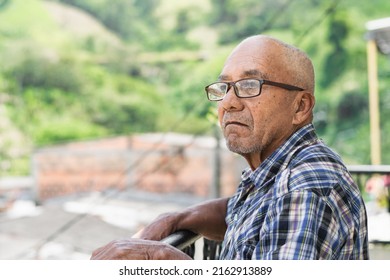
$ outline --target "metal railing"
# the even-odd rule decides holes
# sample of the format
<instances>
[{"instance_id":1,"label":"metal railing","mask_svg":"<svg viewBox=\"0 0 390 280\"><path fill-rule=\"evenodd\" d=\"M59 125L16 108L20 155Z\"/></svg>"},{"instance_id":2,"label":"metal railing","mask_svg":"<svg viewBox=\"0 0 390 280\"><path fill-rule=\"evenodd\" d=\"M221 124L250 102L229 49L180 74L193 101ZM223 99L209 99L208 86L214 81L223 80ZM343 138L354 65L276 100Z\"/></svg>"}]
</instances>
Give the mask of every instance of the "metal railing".
<instances>
[{"instance_id":1,"label":"metal railing","mask_svg":"<svg viewBox=\"0 0 390 280\"><path fill-rule=\"evenodd\" d=\"M176 232L161 240L163 242L171 245L184 252L191 257L194 258L195 252L195 243L200 237L201 239L201 235L200 235L188 230L182 230L177 232Z\"/></svg>"},{"instance_id":2,"label":"metal railing","mask_svg":"<svg viewBox=\"0 0 390 280\"><path fill-rule=\"evenodd\" d=\"M212 241L202 237L202 236L191 231L186 230L182 230L172 234L161 241L171 245L182 251L194 259L195 253L195 242L199 240L199 239L203 239L203 260L215 260L219 258L221 247L221 242Z\"/></svg>"},{"instance_id":3,"label":"metal railing","mask_svg":"<svg viewBox=\"0 0 390 280\"><path fill-rule=\"evenodd\" d=\"M390 175L390 165L349 165L347 167L362 192L364 191L365 184L368 179L372 176L377 175ZM171 245L186 253L193 258L195 254L195 242L202 237L199 235L190 231L185 230L174 233L161 241ZM221 242L214 241L203 238L203 260L213 260L218 259L221 248ZM390 187L389 189L389 197L388 195L389 204L390 206Z\"/></svg>"},{"instance_id":4,"label":"metal railing","mask_svg":"<svg viewBox=\"0 0 390 280\"><path fill-rule=\"evenodd\" d=\"M390 165L349 165L347 167L350 172L354 178L359 187L362 192L364 191L365 184L368 178L375 175L390 175Z\"/></svg>"}]
</instances>

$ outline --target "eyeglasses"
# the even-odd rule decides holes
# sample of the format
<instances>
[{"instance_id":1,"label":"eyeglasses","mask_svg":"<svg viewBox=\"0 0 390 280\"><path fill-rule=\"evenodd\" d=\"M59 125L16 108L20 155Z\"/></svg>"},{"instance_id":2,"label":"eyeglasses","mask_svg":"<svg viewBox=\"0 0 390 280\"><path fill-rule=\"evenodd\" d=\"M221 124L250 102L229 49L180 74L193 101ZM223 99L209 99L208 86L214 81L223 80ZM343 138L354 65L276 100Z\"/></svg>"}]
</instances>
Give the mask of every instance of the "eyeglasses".
<instances>
[{"instance_id":1,"label":"eyeglasses","mask_svg":"<svg viewBox=\"0 0 390 280\"><path fill-rule=\"evenodd\" d=\"M304 89L294 86L282 83L259 79L242 79L235 82L216 82L209 85L205 87L207 98L211 101L218 101L223 100L226 95L233 86L234 92L238 98L251 98L260 95L262 90L262 85L265 84L274 86L286 89L292 91L303 91Z\"/></svg>"}]
</instances>

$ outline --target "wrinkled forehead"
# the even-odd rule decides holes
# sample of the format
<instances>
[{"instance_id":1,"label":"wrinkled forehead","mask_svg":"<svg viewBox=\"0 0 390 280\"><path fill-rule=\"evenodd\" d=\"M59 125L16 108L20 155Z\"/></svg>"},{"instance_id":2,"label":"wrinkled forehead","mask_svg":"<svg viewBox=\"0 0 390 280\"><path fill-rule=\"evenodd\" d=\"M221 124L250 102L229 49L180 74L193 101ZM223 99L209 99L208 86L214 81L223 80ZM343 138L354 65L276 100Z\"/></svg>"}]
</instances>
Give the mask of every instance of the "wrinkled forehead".
<instances>
[{"instance_id":1,"label":"wrinkled forehead","mask_svg":"<svg viewBox=\"0 0 390 280\"><path fill-rule=\"evenodd\" d=\"M271 49L272 44L258 43L259 44L242 43L235 49L227 59L221 73L220 78L222 80L230 80L250 77L254 77L262 79L272 79L278 72L278 76L283 75L280 72L280 55L276 45Z\"/></svg>"}]
</instances>

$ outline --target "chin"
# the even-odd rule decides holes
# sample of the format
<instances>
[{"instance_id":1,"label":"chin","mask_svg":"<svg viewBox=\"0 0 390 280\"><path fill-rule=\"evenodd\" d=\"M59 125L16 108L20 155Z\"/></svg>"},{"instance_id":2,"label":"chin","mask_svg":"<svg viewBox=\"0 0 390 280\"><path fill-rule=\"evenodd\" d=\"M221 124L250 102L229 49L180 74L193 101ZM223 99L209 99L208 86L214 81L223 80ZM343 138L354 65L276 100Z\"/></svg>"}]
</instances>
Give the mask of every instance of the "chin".
<instances>
[{"instance_id":1,"label":"chin","mask_svg":"<svg viewBox=\"0 0 390 280\"><path fill-rule=\"evenodd\" d=\"M250 153L252 149L251 149L242 143L233 141L227 141L226 143L229 150L232 152L242 155Z\"/></svg>"}]
</instances>

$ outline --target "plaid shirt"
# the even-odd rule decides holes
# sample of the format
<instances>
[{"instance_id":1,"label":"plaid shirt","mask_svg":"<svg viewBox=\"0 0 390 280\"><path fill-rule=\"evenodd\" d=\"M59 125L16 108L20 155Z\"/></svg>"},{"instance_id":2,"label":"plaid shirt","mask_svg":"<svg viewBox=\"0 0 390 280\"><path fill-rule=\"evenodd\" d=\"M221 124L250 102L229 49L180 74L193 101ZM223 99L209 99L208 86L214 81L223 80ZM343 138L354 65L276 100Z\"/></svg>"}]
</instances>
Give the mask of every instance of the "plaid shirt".
<instances>
[{"instance_id":1,"label":"plaid shirt","mask_svg":"<svg viewBox=\"0 0 390 280\"><path fill-rule=\"evenodd\" d=\"M222 246L221 259L368 259L367 217L365 207L359 190L338 155L322 143L316 136L313 125L309 124L295 133L253 172L249 169L243 172L242 181L235 195L229 200L226 221L228 226Z\"/></svg>"}]
</instances>

